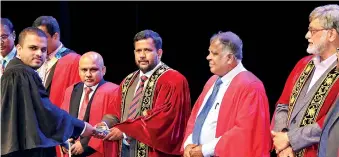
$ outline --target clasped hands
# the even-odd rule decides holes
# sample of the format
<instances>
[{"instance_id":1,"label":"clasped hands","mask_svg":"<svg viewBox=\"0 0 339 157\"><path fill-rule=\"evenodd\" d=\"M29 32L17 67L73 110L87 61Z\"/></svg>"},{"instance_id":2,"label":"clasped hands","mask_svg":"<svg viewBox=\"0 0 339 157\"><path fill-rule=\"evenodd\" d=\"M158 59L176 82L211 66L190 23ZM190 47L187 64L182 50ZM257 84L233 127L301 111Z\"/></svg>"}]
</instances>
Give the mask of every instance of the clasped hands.
<instances>
[{"instance_id":1,"label":"clasped hands","mask_svg":"<svg viewBox=\"0 0 339 157\"><path fill-rule=\"evenodd\" d=\"M184 157L203 157L202 150L202 145L190 144L188 144L185 148L184 153Z\"/></svg>"},{"instance_id":2,"label":"clasped hands","mask_svg":"<svg viewBox=\"0 0 339 157\"><path fill-rule=\"evenodd\" d=\"M295 157L295 153L293 151L292 147L290 146L289 139L287 133L288 132L277 132L271 131L271 134L273 139L273 143L276 153L278 156L279 157Z\"/></svg>"}]
</instances>

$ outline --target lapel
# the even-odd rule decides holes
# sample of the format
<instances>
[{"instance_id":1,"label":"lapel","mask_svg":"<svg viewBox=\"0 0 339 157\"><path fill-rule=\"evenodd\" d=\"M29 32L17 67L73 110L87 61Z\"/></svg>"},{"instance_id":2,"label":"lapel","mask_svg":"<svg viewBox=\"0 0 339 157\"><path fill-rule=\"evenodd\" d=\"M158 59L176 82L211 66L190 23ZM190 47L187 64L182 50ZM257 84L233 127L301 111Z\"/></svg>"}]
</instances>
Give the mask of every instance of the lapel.
<instances>
[{"instance_id":1,"label":"lapel","mask_svg":"<svg viewBox=\"0 0 339 157\"><path fill-rule=\"evenodd\" d=\"M327 117L325 122L324 125L324 126L329 125L329 127L333 127L333 124L338 120L339 116L339 111L335 112L337 113L331 113L335 111L335 108L339 106L339 97L338 97L334 104L333 104L331 109L328 113L327 115L332 115L328 117ZM329 122L332 116L334 116L334 120L333 120L330 122Z\"/></svg>"},{"instance_id":2,"label":"lapel","mask_svg":"<svg viewBox=\"0 0 339 157\"><path fill-rule=\"evenodd\" d=\"M297 101L293 110L292 113L290 120L291 120L296 117L301 110L307 103L308 102L309 102L307 98L307 93L306 93L309 86L315 70L313 68L313 70L309 77L304 86L301 90L299 95L296 101ZM311 92L312 93L311 89L308 94L309 96ZM315 82L314 87L316 84Z\"/></svg>"},{"instance_id":3,"label":"lapel","mask_svg":"<svg viewBox=\"0 0 339 157\"><path fill-rule=\"evenodd\" d=\"M51 84L53 78L55 69L56 69L56 64L57 66L58 60L53 66L51 69L51 70L46 81L46 86L45 87L48 91L49 93Z\"/></svg>"},{"instance_id":4,"label":"lapel","mask_svg":"<svg viewBox=\"0 0 339 157\"><path fill-rule=\"evenodd\" d=\"M302 103L298 106L295 106L298 108L295 108L290 119L293 119L300 111L305 105L309 105L312 100L313 97L316 93L321 85L323 81L327 76L328 73L336 66L337 62L335 62L331 64L331 65L322 75L314 84L311 88L308 93L307 92L303 99L305 101L299 101ZM310 82L307 84L310 84L312 78L310 77L308 81ZM306 88L306 93L308 88L309 87L304 86L303 88ZM312 77L314 74L315 68L312 73Z\"/></svg>"},{"instance_id":5,"label":"lapel","mask_svg":"<svg viewBox=\"0 0 339 157\"><path fill-rule=\"evenodd\" d=\"M96 92L99 88L99 87L105 83L107 82L103 79L99 82L99 83L92 96L91 99L90 99L88 104L86 110L84 117L84 121L87 121L88 123L89 120L91 105L94 98L96 94ZM80 106L79 104L78 106ZM80 102L79 103L80 105Z\"/></svg>"},{"instance_id":6,"label":"lapel","mask_svg":"<svg viewBox=\"0 0 339 157\"><path fill-rule=\"evenodd\" d=\"M71 99L69 107L69 114L72 115L72 116L77 118L78 117L78 113L80 104L81 96L82 96L83 88L84 84L81 82L77 84L76 84L73 90L71 95Z\"/></svg>"},{"instance_id":7,"label":"lapel","mask_svg":"<svg viewBox=\"0 0 339 157\"><path fill-rule=\"evenodd\" d=\"M52 67L45 84L45 87L47 90L49 94L51 84L53 77L56 66L58 62L57 60L56 62ZM72 52L73 51L63 46L56 54L55 56L58 60L64 56Z\"/></svg>"}]
</instances>

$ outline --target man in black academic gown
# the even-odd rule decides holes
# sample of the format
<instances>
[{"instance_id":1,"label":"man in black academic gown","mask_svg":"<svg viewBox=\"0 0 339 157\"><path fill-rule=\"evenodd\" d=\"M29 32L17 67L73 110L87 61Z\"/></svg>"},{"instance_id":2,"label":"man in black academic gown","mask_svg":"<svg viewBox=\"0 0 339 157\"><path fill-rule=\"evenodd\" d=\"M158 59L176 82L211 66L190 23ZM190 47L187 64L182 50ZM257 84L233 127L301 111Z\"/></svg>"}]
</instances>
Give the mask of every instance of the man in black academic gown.
<instances>
[{"instance_id":1,"label":"man in black academic gown","mask_svg":"<svg viewBox=\"0 0 339 157\"><path fill-rule=\"evenodd\" d=\"M29 27L25 29L20 33L17 48L18 57L11 60L7 66L1 79L1 156L8 157L55 157L55 146L66 141L69 138L76 138L79 136L90 136L95 132L93 127L89 124L71 116L66 112L53 105L49 100L48 95L36 70L42 65L46 58L47 52L47 37L44 32L36 28Z\"/></svg>"}]
</instances>

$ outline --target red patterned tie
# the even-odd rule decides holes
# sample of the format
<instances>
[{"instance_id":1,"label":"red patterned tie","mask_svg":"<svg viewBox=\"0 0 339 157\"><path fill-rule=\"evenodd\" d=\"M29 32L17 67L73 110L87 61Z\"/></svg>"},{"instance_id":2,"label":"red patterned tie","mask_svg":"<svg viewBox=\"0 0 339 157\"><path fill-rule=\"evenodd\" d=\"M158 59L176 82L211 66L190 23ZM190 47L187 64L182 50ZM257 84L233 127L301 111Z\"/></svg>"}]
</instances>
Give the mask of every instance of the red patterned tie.
<instances>
[{"instance_id":1,"label":"red patterned tie","mask_svg":"<svg viewBox=\"0 0 339 157\"><path fill-rule=\"evenodd\" d=\"M89 95L92 90L90 87L86 87L85 90L85 95L81 105L81 108L78 115L78 119L83 120L87 107L89 100Z\"/></svg>"},{"instance_id":2,"label":"red patterned tie","mask_svg":"<svg viewBox=\"0 0 339 157\"><path fill-rule=\"evenodd\" d=\"M141 80L138 88L136 92L135 93L134 98L133 98L130 106L129 109L128 119L134 119L137 113L137 109L140 105L139 101L142 96L142 93L145 81L148 79L146 76L141 76Z\"/></svg>"}]
</instances>

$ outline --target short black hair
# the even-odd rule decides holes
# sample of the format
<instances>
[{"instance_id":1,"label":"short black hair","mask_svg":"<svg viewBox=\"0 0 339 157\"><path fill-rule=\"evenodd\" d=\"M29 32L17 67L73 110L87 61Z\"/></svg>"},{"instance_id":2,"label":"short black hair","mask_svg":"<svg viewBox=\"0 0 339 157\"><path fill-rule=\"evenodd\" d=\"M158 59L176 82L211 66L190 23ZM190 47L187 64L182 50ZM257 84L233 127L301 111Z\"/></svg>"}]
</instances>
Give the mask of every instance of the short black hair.
<instances>
[{"instance_id":1,"label":"short black hair","mask_svg":"<svg viewBox=\"0 0 339 157\"><path fill-rule=\"evenodd\" d=\"M57 21L54 17L50 16L41 16L37 18L33 23L33 27L45 26L47 30L48 34L50 34L52 36L56 33L60 34L60 29L59 25Z\"/></svg>"},{"instance_id":2,"label":"short black hair","mask_svg":"<svg viewBox=\"0 0 339 157\"><path fill-rule=\"evenodd\" d=\"M23 46L24 42L24 40L27 34L34 34L40 37L43 37L47 39L47 37L45 33L41 30L37 28L33 27L28 27L26 28L20 32L19 36L19 40L18 42L20 46Z\"/></svg>"},{"instance_id":3,"label":"short black hair","mask_svg":"<svg viewBox=\"0 0 339 157\"><path fill-rule=\"evenodd\" d=\"M14 31L14 27L11 21L7 18L1 18L1 24L8 27L10 32L12 33Z\"/></svg>"},{"instance_id":4,"label":"short black hair","mask_svg":"<svg viewBox=\"0 0 339 157\"><path fill-rule=\"evenodd\" d=\"M134 39L134 43L140 40L149 39L147 38L152 38L154 43L157 50L162 49L162 39L158 33L154 31L150 30L144 30L139 32L135 35Z\"/></svg>"}]
</instances>

